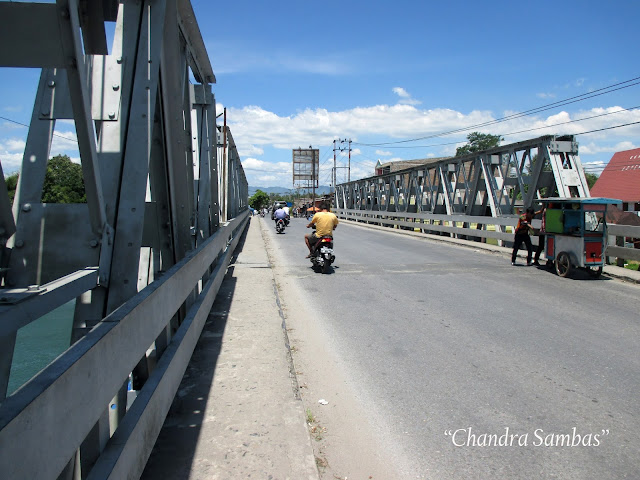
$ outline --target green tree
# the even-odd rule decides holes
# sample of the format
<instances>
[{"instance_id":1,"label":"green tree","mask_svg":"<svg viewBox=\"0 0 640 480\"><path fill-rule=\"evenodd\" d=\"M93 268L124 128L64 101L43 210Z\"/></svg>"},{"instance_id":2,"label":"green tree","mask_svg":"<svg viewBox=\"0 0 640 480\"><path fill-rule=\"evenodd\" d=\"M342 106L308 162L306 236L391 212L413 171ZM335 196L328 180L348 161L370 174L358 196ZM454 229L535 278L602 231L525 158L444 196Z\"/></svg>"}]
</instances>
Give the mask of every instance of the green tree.
<instances>
[{"instance_id":1,"label":"green tree","mask_svg":"<svg viewBox=\"0 0 640 480\"><path fill-rule=\"evenodd\" d=\"M270 199L267 193L263 191L258 189L254 195L249 199L249 203L250 207L259 210L266 207L270 204Z\"/></svg>"},{"instance_id":2,"label":"green tree","mask_svg":"<svg viewBox=\"0 0 640 480\"><path fill-rule=\"evenodd\" d=\"M8 193L11 203L13 203L13 201L17 187L18 177L19 179L19 174L20 173L16 172L5 178L5 182L7 187Z\"/></svg>"},{"instance_id":3,"label":"green tree","mask_svg":"<svg viewBox=\"0 0 640 480\"><path fill-rule=\"evenodd\" d=\"M465 145L456 149L456 156L460 156L475 152L486 150L500 145L500 142L504 140L501 136L497 135L486 134L478 132L471 132L467 137L468 143Z\"/></svg>"},{"instance_id":4,"label":"green tree","mask_svg":"<svg viewBox=\"0 0 640 480\"><path fill-rule=\"evenodd\" d=\"M599 176L593 173L589 173L585 172L585 176L588 184L589 189L591 189L599 178Z\"/></svg>"},{"instance_id":5,"label":"green tree","mask_svg":"<svg viewBox=\"0 0 640 480\"><path fill-rule=\"evenodd\" d=\"M86 195L81 166L72 162L68 156L64 155L57 155L48 161L43 187L42 198L42 203L86 203ZM19 173L16 172L6 177L5 180L7 186L9 198L13 203L19 177Z\"/></svg>"},{"instance_id":6,"label":"green tree","mask_svg":"<svg viewBox=\"0 0 640 480\"><path fill-rule=\"evenodd\" d=\"M57 155L49 160L43 186L42 203L86 203L86 195L81 166L72 162L70 158L66 155Z\"/></svg>"}]
</instances>

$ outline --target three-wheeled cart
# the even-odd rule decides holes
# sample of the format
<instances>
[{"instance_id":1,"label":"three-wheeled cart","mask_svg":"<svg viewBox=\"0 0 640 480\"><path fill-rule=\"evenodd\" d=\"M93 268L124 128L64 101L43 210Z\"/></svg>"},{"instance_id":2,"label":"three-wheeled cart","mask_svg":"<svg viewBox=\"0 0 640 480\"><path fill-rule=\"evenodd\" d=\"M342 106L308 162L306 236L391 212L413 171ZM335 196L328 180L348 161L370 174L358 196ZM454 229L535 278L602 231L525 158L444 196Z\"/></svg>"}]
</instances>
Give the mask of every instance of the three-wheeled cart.
<instances>
[{"instance_id":1,"label":"three-wheeled cart","mask_svg":"<svg viewBox=\"0 0 640 480\"><path fill-rule=\"evenodd\" d=\"M607 245L607 234L606 213L608 205L621 204L619 199L595 198L548 198L540 200L546 208L544 215L545 252L548 266L554 265L557 274L562 277L566 277L573 268L584 268L592 277L599 277L605 263L605 252Z\"/></svg>"}]
</instances>

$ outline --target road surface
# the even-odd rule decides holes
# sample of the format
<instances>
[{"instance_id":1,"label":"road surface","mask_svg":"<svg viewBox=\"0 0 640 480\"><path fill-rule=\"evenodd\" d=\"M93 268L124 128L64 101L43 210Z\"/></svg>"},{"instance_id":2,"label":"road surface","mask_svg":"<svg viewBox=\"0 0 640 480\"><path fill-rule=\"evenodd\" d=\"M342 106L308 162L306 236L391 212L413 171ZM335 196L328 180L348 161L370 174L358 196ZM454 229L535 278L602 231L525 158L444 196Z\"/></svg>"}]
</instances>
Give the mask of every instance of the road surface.
<instances>
[{"instance_id":1,"label":"road surface","mask_svg":"<svg viewBox=\"0 0 640 480\"><path fill-rule=\"evenodd\" d=\"M638 312L640 288L604 277L593 281L586 276L564 279L538 267L513 267L506 256L341 223L335 233L336 263L326 276L312 271L303 241L306 219L294 219L283 235L276 234L272 221L261 220L285 314L301 391L313 421L318 456L326 478L337 478L522 479L640 478L640 316Z\"/></svg>"}]
</instances>

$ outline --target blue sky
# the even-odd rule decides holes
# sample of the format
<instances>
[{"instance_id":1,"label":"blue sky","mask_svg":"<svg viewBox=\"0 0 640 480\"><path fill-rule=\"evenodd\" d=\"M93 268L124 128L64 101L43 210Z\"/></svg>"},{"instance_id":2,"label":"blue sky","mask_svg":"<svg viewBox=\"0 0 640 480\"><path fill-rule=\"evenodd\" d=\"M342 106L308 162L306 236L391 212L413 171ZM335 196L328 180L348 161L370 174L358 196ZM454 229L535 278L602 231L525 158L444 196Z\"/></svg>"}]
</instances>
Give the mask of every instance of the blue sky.
<instances>
[{"instance_id":1,"label":"blue sky","mask_svg":"<svg viewBox=\"0 0 640 480\"><path fill-rule=\"evenodd\" d=\"M372 175L375 162L452 155L471 130L504 135L503 145L546 134L579 134L580 157L588 171L597 171L617 151L640 147L640 124L588 134L584 132L640 121L640 87L639 80L620 84L616 92L606 87L640 77L638 61L640 2L614 1L463 2L369 1L281 2L191 0L218 81L213 87L219 109L227 107L228 120L251 186L291 186L291 149L310 146L320 149L320 183L330 183L334 139L352 139L351 179ZM1 68L0 73L0 157L5 174L18 169L28 129L4 119L29 124L39 71ZM484 128L475 125L591 92L602 94ZM61 152L77 158L72 142L56 138L53 154ZM468 127L468 131L411 142L391 143L436 135ZM60 135L74 136L72 124L58 125ZM346 169L339 169L338 182L346 175ZM346 158L339 157L337 166L346 166Z\"/></svg>"}]
</instances>

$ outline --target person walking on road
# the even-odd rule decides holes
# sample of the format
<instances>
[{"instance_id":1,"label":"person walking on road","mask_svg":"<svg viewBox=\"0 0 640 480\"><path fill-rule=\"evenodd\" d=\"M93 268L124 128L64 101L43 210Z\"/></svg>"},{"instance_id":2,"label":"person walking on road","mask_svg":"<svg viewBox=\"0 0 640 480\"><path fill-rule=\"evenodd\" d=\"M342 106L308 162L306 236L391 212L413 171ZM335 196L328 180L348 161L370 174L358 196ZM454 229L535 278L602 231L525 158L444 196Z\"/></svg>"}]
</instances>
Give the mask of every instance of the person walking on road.
<instances>
[{"instance_id":1,"label":"person walking on road","mask_svg":"<svg viewBox=\"0 0 640 480\"><path fill-rule=\"evenodd\" d=\"M511 261L514 266L516 265L517 252L522 243L524 242L528 250L527 261L528 266L532 265L532 245L530 237L531 223L533 217L534 211L532 208L528 208L525 213L521 215L516 226Z\"/></svg>"},{"instance_id":2,"label":"person walking on road","mask_svg":"<svg viewBox=\"0 0 640 480\"><path fill-rule=\"evenodd\" d=\"M541 215L541 227L538 233L538 245L534 256L533 265L540 266L539 260L541 254L544 250L545 246L545 229L546 225L545 218L546 211L548 207L544 206L543 208L539 210L534 213L534 216Z\"/></svg>"}]
</instances>

